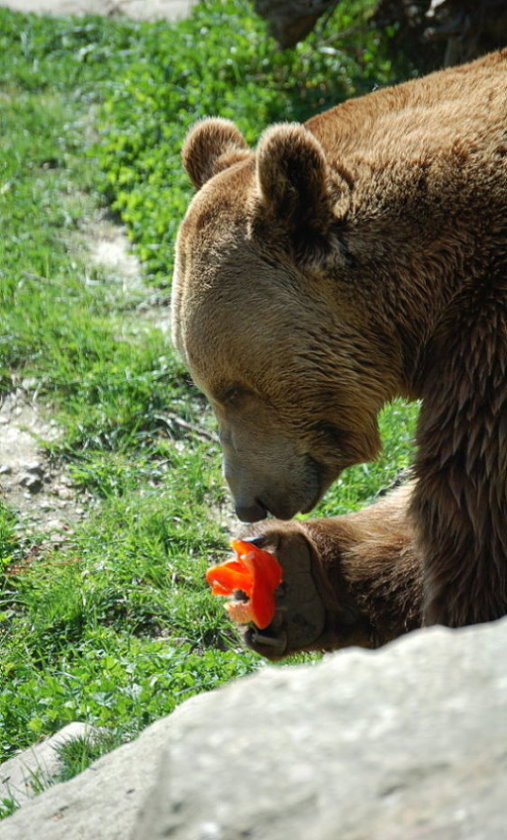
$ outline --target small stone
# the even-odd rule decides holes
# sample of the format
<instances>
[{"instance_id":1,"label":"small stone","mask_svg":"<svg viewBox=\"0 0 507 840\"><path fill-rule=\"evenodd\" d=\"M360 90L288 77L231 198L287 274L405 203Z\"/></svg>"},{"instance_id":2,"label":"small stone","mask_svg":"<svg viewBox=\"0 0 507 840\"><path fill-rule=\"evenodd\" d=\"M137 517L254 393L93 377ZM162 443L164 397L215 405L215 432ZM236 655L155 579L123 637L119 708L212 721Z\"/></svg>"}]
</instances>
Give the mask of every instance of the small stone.
<instances>
[{"instance_id":1,"label":"small stone","mask_svg":"<svg viewBox=\"0 0 507 840\"><path fill-rule=\"evenodd\" d=\"M0 467L0 475L11 475L12 473L12 468L10 465L6 464L1 464Z\"/></svg>"},{"instance_id":2,"label":"small stone","mask_svg":"<svg viewBox=\"0 0 507 840\"><path fill-rule=\"evenodd\" d=\"M64 529L64 524L60 519L56 518L52 518L47 520L45 525L46 529L51 531L60 530Z\"/></svg>"},{"instance_id":3,"label":"small stone","mask_svg":"<svg viewBox=\"0 0 507 840\"><path fill-rule=\"evenodd\" d=\"M44 474L44 468L42 462L38 461L32 461L34 462L29 462L23 465L24 472L28 474L37 476L42 478Z\"/></svg>"},{"instance_id":4,"label":"small stone","mask_svg":"<svg viewBox=\"0 0 507 840\"><path fill-rule=\"evenodd\" d=\"M71 500L73 497L73 492L68 487L60 486L56 488L55 493L60 499L65 500Z\"/></svg>"},{"instance_id":5,"label":"small stone","mask_svg":"<svg viewBox=\"0 0 507 840\"><path fill-rule=\"evenodd\" d=\"M41 477L37 475L29 474L25 474L20 481L21 486L26 487L30 494L35 494L41 491L43 484Z\"/></svg>"}]
</instances>

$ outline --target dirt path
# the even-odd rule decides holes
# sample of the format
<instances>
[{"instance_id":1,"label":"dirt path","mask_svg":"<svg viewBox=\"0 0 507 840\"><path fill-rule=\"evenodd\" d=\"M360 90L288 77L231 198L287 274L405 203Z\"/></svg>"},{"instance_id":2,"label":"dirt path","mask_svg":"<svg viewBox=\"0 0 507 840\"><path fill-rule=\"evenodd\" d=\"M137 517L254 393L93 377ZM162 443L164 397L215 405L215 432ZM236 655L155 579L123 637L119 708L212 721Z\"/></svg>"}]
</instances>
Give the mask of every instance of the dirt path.
<instances>
[{"instance_id":1,"label":"dirt path","mask_svg":"<svg viewBox=\"0 0 507 840\"><path fill-rule=\"evenodd\" d=\"M53 543L65 541L72 533L73 527L85 513L90 500L87 496L77 497L73 484L64 467L53 465L47 456L44 444L54 442L60 435L58 424L51 416L48 408L38 401L37 381L25 378L15 382L15 388L0 403L0 496L19 517L19 528L26 537L38 535ZM101 268L121 284L125 292L142 291L142 298L147 301L139 314L164 331L167 327L165 312L149 306L150 290L142 281L140 264L130 250L124 229L110 221L105 211L97 209L93 217L83 222L78 233L69 244L69 249Z\"/></svg>"},{"instance_id":2,"label":"dirt path","mask_svg":"<svg viewBox=\"0 0 507 840\"><path fill-rule=\"evenodd\" d=\"M0 406L0 495L11 508L23 515L23 533L29 536L40 530L51 533L56 540L58 534L62 537L70 531L73 523L82 515L83 509L76 500L68 480L62 470L52 469L42 447L42 441L50 442L58 439L59 431L56 422L46 415L37 402L34 382L24 379L19 382L15 390L8 394Z\"/></svg>"},{"instance_id":3,"label":"dirt path","mask_svg":"<svg viewBox=\"0 0 507 840\"><path fill-rule=\"evenodd\" d=\"M46 455L44 445L58 439L60 431L56 422L38 400L35 380L19 379L15 388L0 404L0 497L19 515L19 528L25 536L39 535L52 542L64 541L72 534L73 526L85 513L88 499L77 497L71 481L64 468L53 466ZM82 224L78 240L71 244L76 250L85 252L90 260L121 282L126 290L143 289L145 302L142 314L146 319L163 330L167 330L167 314L150 305L149 289L142 282L140 265L129 249L124 230L111 222L100 211L96 217ZM166 19L173 20L186 16L196 0L0 0L0 5L15 11L66 16L90 14L105 16L122 16L143 20Z\"/></svg>"},{"instance_id":4,"label":"dirt path","mask_svg":"<svg viewBox=\"0 0 507 840\"><path fill-rule=\"evenodd\" d=\"M112 17L121 16L139 20L149 20L162 19L175 20L186 16L197 0L0 0L0 5L15 11L24 12L31 12L56 16L83 15L87 14Z\"/></svg>"}]
</instances>

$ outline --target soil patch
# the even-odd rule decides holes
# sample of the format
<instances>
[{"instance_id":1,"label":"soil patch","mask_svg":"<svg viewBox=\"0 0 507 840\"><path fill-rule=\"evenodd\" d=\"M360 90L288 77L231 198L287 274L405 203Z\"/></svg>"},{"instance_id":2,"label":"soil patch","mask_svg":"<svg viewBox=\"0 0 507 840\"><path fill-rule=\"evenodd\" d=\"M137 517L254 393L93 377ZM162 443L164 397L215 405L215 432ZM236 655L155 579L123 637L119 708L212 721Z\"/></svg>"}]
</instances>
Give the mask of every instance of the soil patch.
<instances>
[{"instance_id":1,"label":"soil patch","mask_svg":"<svg viewBox=\"0 0 507 840\"><path fill-rule=\"evenodd\" d=\"M35 537L54 543L61 543L73 534L73 526L85 515L91 500L88 494L77 494L70 476L62 465L54 464L48 456L46 445L55 442L60 434L60 430L48 407L37 400L37 381L26 378L16 383L15 389L6 396L0 404L0 497L18 516L18 531L26 537ZM69 249L106 272L109 280L113 279L120 285L125 295L139 297L138 311L154 326L166 328L167 315L165 310L153 305L154 296L142 281L140 263L129 249L129 243L124 229L111 221L106 210L99 210L84 218L79 231L68 243Z\"/></svg>"},{"instance_id":2,"label":"soil patch","mask_svg":"<svg viewBox=\"0 0 507 840\"><path fill-rule=\"evenodd\" d=\"M85 513L85 500L78 500L73 490L71 481L61 467L51 465L44 448L44 444L54 442L60 434L56 421L50 418L46 410L38 402L33 380L26 379L21 381L17 388L6 396L0 407L0 495L19 518L19 530L26 536L44 535L53 542L65 540L72 532L73 526Z\"/></svg>"}]
</instances>

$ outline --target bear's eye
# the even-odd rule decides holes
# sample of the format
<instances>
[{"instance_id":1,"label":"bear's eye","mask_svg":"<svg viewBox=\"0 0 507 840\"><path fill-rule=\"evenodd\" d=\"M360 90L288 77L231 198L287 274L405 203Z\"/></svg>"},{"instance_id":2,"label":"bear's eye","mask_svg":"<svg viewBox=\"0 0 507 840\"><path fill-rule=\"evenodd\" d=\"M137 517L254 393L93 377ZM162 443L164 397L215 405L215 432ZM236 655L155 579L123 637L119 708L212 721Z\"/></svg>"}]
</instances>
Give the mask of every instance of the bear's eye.
<instances>
[{"instance_id":1,"label":"bear's eye","mask_svg":"<svg viewBox=\"0 0 507 840\"><path fill-rule=\"evenodd\" d=\"M229 387L225 389L220 393L219 400L223 405L230 406L238 405L237 404L247 393L245 389L241 386L235 385L236 386Z\"/></svg>"},{"instance_id":2,"label":"bear's eye","mask_svg":"<svg viewBox=\"0 0 507 840\"><path fill-rule=\"evenodd\" d=\"M315 428L318 433L324 440L326 442L334 447L343 448L347 445L347 440L350 436L350 433L334 424L326 421L322 421L317 423Z\"/></svg>"}]
</instances>

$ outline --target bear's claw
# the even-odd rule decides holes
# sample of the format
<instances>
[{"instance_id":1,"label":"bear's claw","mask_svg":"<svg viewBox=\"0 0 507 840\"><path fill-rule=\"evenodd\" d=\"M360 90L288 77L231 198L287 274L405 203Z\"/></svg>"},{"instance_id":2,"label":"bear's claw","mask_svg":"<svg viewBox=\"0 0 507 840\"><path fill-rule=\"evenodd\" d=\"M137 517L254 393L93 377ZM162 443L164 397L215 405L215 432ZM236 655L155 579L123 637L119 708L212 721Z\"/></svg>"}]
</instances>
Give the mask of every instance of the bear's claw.
<instances>
[{"instance_id":1,"label":"bear's claw","mask_svg":"<svg viewBox=\"0 0 507 840\"><path fill-rule=\"evenodd\" d=\"M256 530L262 528L262 545L274 553L283 569L283 581L276 591L276 605L275 614L270 624L261 630L250 623L242 629L243 639L248 646L266 658L275 660L302 650L315 649L324 631L326 620L326 609L312 573L313 557L309 541L294 523L289 524L272 521L268 524L256 526ZM251 537L247 534L244 539L251 541Z\"/></svg>"},{"instance_id":2,"label":"bear's claw","mask_svg":"<svg viewBox=\"0 0 507 840\"><path fill-rule=\"evenodd\" d=\"M253 626L248 628L244 635L244 639L248 646L262 654L264 648L268 648L270 652L278 657L282 657L285 653L287 645L287 635L283 632L278 635L271 635L266 630L260 631Z\"/></svg>"}]
</instances>

